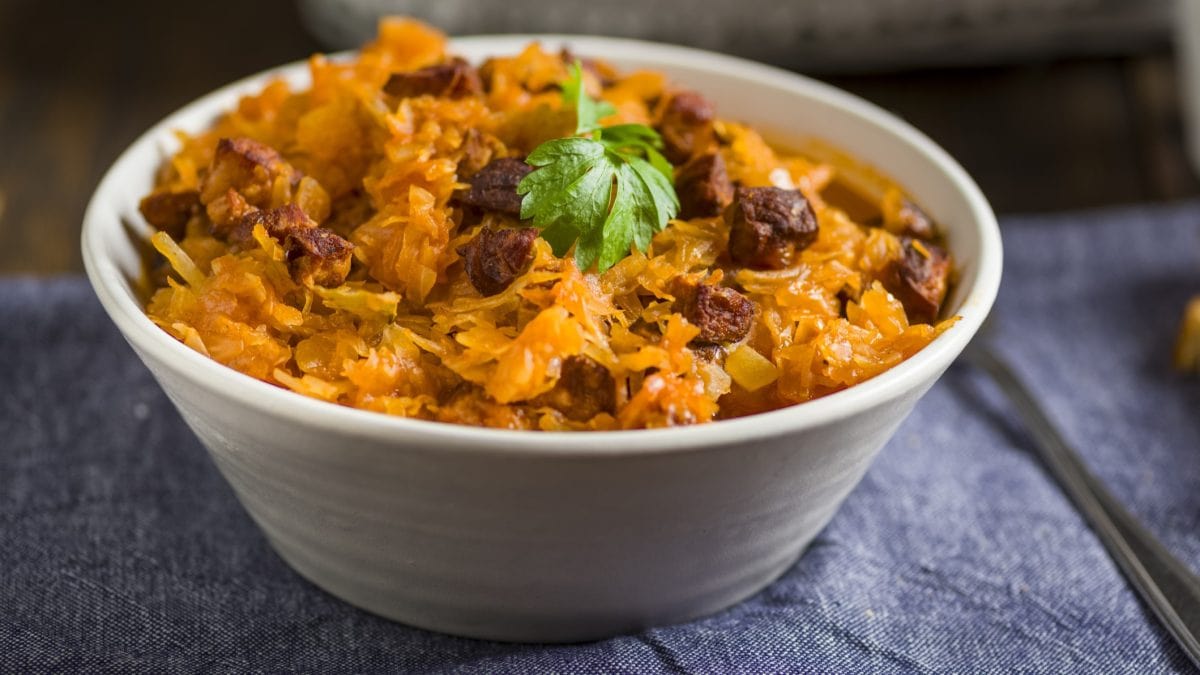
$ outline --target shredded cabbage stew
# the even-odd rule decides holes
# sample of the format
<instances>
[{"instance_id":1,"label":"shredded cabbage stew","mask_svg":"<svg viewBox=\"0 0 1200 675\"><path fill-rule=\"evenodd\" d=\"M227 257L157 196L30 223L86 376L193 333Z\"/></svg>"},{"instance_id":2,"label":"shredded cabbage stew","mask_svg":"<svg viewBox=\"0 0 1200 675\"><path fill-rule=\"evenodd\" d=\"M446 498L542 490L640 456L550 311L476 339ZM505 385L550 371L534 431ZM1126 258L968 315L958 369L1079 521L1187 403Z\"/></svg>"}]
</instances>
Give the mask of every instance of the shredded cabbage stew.
<instances>
[{"instance_id":1,"label":"shredded cabbage stew","mask_svg":"<svg viewBox=\"0 0 1200 675\"><path fill-rule=\"evenodd\" d=\"M195 351L255 378L316 399L392 415L468 425L532 430L616 430L705 423L802 403L865 381L914 355L954 322L940 313L955 267L935 222L897 186L885 180L862 181L863 169L833 154L795 153L769 143L750 125L722 117L715 103L653 71L618 72L598 54L577 55L538 44L473 65L450 54L444 35L416 21L391 17L351 61L310 58L311 87L298 91L277 80L243 99L202 134L179 134L181 149L164 163L141 207L161 258L148 272L153 290L145 311L158 326Z\"/></svg>"}]
</instances>

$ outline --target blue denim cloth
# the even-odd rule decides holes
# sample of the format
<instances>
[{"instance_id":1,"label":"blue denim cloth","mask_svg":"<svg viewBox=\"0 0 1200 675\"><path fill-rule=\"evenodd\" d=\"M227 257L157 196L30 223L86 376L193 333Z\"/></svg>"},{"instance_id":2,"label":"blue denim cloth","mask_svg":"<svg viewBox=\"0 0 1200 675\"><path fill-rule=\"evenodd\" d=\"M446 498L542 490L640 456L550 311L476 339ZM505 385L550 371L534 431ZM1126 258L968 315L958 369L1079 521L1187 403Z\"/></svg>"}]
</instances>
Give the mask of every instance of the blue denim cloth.
<instances>
[{"instance_id":1,"label":"blue denim cloth","mask_svg":"<svg viewBox=\"0 0 1200 675\"><path fill-rule=\"evenodd\" d=\"M1185 659L1123 580L1096 539L1028 451L1028 439L990 385L966 368L953 367L916 409L832 522L797 564L764 592L713 617L595 643L563 646L496 644L435 634L383 620L338 601L297 576L272 552L160 390L104 316L84 280L0 281L0 672L99 670L142 672L667 672L863 672L1163 673L1188 671ZM1189 296L1200 291L1200 203L1005 221L1007 263L994 338L1113 491L1191 566L1200 563L1200 384L1171 373L1168 357L1180 311Z\"/></svg>"}]
</instances>

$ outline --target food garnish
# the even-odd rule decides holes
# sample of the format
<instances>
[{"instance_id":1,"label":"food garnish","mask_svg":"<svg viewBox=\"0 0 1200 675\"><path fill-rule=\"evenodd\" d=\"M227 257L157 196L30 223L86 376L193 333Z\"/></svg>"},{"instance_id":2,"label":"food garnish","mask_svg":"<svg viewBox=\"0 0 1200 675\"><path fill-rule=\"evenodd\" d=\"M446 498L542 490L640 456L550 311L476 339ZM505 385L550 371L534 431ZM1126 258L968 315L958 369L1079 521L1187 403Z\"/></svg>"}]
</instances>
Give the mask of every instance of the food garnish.
<instances>
[{"instance_id":1,"label":"food garnish","mask_svg":"<svg viewBox=\"0 0 1200 675\"><path fill-rule=\"evenodd\" d=\"M631 245L644 252L648 250L651 237L679 212L679 201L672 184L672 166L662 154L663 140L653 128L638 123L602 127L599 120L616 112L610 104L590 98L585 89L580 63L576 62L562 87L563 103L576 111L576 136L547 141L531 152L525 161L536 169L521 181L517 190L523 197L520 215L542 230L541 236L550 243L556 255L564 256L574 244L574 258L581 271L595 264L601 274L631 253Z\"/></svg>"}]
</instances>

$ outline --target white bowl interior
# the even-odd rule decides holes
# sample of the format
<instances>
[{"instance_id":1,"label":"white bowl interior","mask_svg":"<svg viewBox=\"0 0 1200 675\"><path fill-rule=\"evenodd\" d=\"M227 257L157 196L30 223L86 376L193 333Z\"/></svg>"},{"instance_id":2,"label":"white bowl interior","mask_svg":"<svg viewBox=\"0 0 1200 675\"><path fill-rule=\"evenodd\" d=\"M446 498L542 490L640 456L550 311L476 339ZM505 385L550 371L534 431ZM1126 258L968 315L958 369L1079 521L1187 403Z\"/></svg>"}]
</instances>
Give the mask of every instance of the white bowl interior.
<instances>
[{"instance_id":1,"label":"white bowl interior","mask_svg":"<svg viewBox=\"0 0 1200 675\"><path fill-rule=\"evenodd\" d=\"M456 39L451 49L475 62L494 54L513 53L535 38L552 48L568 44L576 54L601 56L623 69L649 68L663 71L675 82L697 89L716 102L720 116L770 130L783 130L791 137L815 137L827 141L898 181L943 227L959 268L959 284L947 307L962 319L919 354L880 376L842 392L798 406L699 428L570 434L570 447L582 451L621 451L611 443L614 432L640 449L692 447L765 434L852 414L910 386L912 381L947 367L981 325L995 297L1000 279L1001 245L995 218L979 190L958 164L919 131L873 105L830 86L774 68L698 50L627 40L591 37L518 35ZM84 264L103 304L134 347L183 368L232 396L262 404L294 408L294 413L379 434L417 432L430 438L466 438L519 451L560 450L567 441L562 434L508 432L407 420L326 404L253 380L191 351L152 324L144 315L136 283L142 273L142 250L150 229L138 212L138 201L152 188L155 169L178 147L173 131L199 132L236 104L240 96L259 90L269 79L281 76L299 87L308 83L307 65L301 62L256 75L214 92L171 115L142 136L121 156L100 184L85 216L83 243Z\"/></svg>"}]
</instances>

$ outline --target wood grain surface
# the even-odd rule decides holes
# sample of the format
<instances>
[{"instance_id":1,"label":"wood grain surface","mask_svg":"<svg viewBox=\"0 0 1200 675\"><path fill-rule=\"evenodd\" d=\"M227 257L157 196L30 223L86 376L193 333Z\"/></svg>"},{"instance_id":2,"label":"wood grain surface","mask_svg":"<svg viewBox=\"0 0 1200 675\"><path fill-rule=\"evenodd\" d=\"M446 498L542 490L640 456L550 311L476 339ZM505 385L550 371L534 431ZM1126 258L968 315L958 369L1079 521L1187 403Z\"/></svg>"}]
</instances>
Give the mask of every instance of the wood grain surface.
<instances>
[{"instance_id":1,"label":"wood grain surface","mask_svg":"<svg viewBox=\"0 0 1200 675\"><path fill-rule=\"evenodd\" d=\"M0 0L0 274L77 272L82 269L77 239L84 206L101 175L122 149L151 124L191 100L223 84L265 68L305 57L321 48L300 24L293 2L285 0L191 3L134 0L118 3L81 3ZM823 78L900 114L939 142L973 174L1000 213L1074 209L1126 203L1170 200L1200 195L1200 186L1184 158L1175 69L1170 52L1159 51L1134 57L1069 61L1010 67Z\"/></svg>"}]
</instances>

